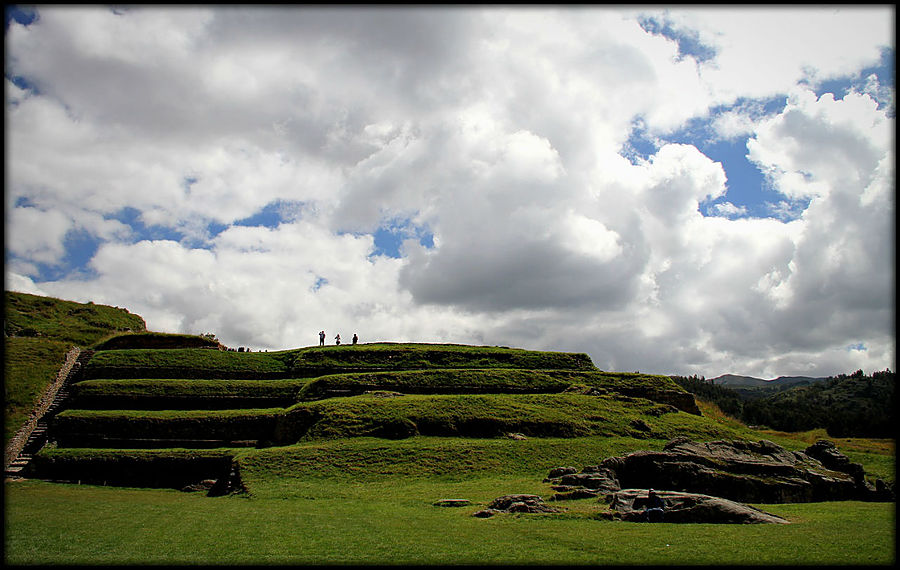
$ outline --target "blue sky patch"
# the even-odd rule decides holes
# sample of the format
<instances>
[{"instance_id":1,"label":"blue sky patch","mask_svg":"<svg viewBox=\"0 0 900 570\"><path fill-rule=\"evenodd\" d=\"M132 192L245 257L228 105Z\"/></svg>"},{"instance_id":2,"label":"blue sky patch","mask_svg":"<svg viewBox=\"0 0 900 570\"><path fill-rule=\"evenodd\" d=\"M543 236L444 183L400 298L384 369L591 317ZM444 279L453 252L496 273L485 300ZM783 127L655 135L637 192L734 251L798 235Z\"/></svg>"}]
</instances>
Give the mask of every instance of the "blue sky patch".
<instances>
[{"instance_id":1,"label":"blue sky patch","mask_svg":"<svg viewBox=\"0 0 900 570\"><path fill-rule=\"evenodd\" d=\"M207 231L209 235L210 239L215 237L230 227L226 224L223 224L218 222L212 221L207 224Z\"/></svg>"},{"instance_id":2,"label":"blue sky patch","mask_svg":"<svg viewBox=\"0 0 900 570\"><path fill-rule=\"evenodd\" d=\"M643 161L646 161L659 150L655 139L648 135L645 124L642 118L638 117L632 123L632 129L628 139L620 152L626 158L632 163L636 165Z\"/></svg>"},{"instance_id":3,"label":"blue sky patch","mask_svg":"<svg viewBox=\"0 0 900 570\"><path fill-rule=\"evenodd\" d=\"M895 83L895 50L891 48L882 48L880 56L880 60L877 65L862 69L858 74L835 78L820 82L814 85L807 83L819 98L826 93L833 93L835 99L841 99L852 90L859 92L867 92L866 88L869 76L875 75L880 85L893 87ZM890 98L878 93L872 93L880 109L893 102Z\"/></svg>"},{"instance_id":4,"label":"blue sky patch","mask_svg":"<svg viewBox=\"0 0 900 570\"><path fill-rule=\"evenodd\" d=\"M5 30L8 30L11 22L14 21L22 25L27 26L34 22L38 16L37 9L29 6L9 5L5 7Z\"/></svg>"},{"instance_id":5,"label":"blue sky patch","mask_svg":"<svg viewBox=\"0 0 900 570\"><path fill-rule=\"evenodd\" d=\"M87 280L97 276L96 272L88 265L103 241L84 229L68 231L64 239L64 255L60 262L55 264L49 264L38 262L33 262L38 274L31 277L37 282L53 281L70 278ZM10 259L17 259L19 256L11 255L7 249L6 255L8 264Z\"/></svg>"},{"instance_id":6,"label":"blue sky patch","mask_svg":"<svg viewBox=\"0 0 900 570\"><path fill-rule=\"evenodd\" d=\"M402 257L401 249L403 241L410 239L417 239L421 245L429 249L434 247L433 234L422 227L416 226L408 219L396 219L388 222L377 229L373 234L375 246L374 256L381 255L394 258Z\"/></svg>"},{"instance_id":7,"label":"blue sky patch","mask_svg":"<svg viewBox=\"0 0 900 570\"><path fill-rule=\"evenodd\" d=\"M302 217L303 211L307 206L306 202L300 201L280 200L276 200L267 204L260 210L248 217L234 222L234 225L238 226L276 228L283 223L294 221Z\"/></svg>"},{"instance_id":8,"label":"blue sky patch","mask_svg":"<svg viewBox=\"0 0 900 570\"><path fill-rule=\"evenodd\" d=\"M277 228L283 221L281 205L280 200L268 204L259 211L248 217L234 222L234 226L260 227Z\"/></svg>"},{"instance_id":9,"label":"blue sky patch","mask_svg":"<svg viewBox=\"0 0 900 570\"><path fill-rule=\"evenodd\" d=\"M708 117L691 119L684 127L664 137L665 142L691 144L711 160L721 163L727 178L727 189L724 195L715 199L702 202L699 209L703 215L733 218L765 218L774 217L783 221L789 221L798 218L806 206L798 201L792 202L774 189L760 169L747 158L747 134L727 139L717 135L712 126L714 120L723 113L733 111L748 115L755 120L780 112L784 108L786 96L776 96L758 100L739 99L732 105L713 108Z\"/></svg>"},{"instance_id":10,"label":"blue sky patch","mask_svg":"<svg viewBox=\"0 0 900 570\"><path fill-rule=\"evenodd\" d=\"M746 215L737 217L766 217L768 213L764 203L767 194L770 200L774 191L759 168L747 158L746 139L741 138L731 141L719 141L698 146L699 150L711 159L722 164L727 176L727 190L724 196L701 204L701 211L708 216L716 211L716 204L723 204L727 202L745 209Z\"/></svg>"},{"instance_id":11,"label":"blue sky patch","mask_svg":"<svg viewBox=\"0 0 900 570\"><path fill-rule=\"evenodd\" d=\"M716 55L716 49L702 43L699 38L699 33L694 30L674 27L672 19L667 15L661 18L657 18L646 16L639 18L638 22L642 29L651 34L661 36L677 43L679 60L691 56L700 62L713 59Z\"/></svg>"},{"instance_id":12,"label":"blue sky patch","mask_svg":"<svg viewBox=\"0 0 900 570\"><path fill-rule=\"evenodd\" d=\"M29 91L33 95L39 95L41 94L37 87L22 76L5 74L6 79L10 81L17 87L25 91Z\"/></svg>"},{"instance_id":13,"label":"blue sky patch","mask_svg":"<svg viewBox=\"0 0 900 570\"><path fill-rule=\"evenodd\" d=\"M90 269L88 265L90 261L94 256L103 240L93 235L85 229L69 231L64 242L66 254L61 265L60 272L57 278L63 278L72 270L76 270L80 273L86 273L84 277L96 277L96 272Z\"/></svg>"},{"instance_id":14,"label":"blue sky patch","mask_svg":"<svg viewBox=\"0 0 900 570\"><path fill-rule=\"evenodd\" d=\"M141 211L132 207L126 207L114 214L105 216L106 219L113 219L131 227L133 234L132 243L145 240L170 240L180 242L185 236L180 232L169 227L158 225L152 225L148 226L140 219Z\"/></svg>"}]
</instances>

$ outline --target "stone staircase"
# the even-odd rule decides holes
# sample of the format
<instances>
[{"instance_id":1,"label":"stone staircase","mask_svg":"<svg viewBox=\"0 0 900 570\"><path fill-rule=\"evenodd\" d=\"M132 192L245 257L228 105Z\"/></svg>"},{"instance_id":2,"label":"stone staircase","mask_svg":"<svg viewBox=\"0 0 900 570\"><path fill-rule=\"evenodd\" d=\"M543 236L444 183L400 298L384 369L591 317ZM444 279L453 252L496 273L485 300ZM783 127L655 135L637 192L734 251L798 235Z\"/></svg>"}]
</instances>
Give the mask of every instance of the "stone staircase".
<instances>
[{"instance_id":1,"label":"stone staircase","mask_svg":"<svg viewBox=\"0 0 900 570\"><path fill-rule=\"evenodd\" d=\"M70 387L74 382L79 381L83 368L95 352L90 350L80 350L76 348L74 362L69 357L59 373L63 376L61 383L58 379L49 389L33 414L31 419L10 444L7 450L7 461L5 467L5 477L15 477L24 475L28 466L36 453L42 449L48 440L48 433L49 423L56 414L63 410L70 395ZM45 400L50 400L48 406ZM20 443L23 438L25 443ZM68 356L74 354L70 352Z\"/></svg>"}]
</instances>

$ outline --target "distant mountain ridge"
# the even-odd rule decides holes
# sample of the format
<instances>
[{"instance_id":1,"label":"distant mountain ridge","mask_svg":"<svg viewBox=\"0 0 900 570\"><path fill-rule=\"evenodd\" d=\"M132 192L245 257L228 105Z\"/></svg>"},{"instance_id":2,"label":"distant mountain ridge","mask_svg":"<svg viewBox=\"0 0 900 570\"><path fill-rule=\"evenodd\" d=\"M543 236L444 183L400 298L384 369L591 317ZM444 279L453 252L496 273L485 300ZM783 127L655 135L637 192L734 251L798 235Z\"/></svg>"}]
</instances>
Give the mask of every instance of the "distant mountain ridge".
<instances>
[{"instance_id":1,"label":"distant mountain ridge","mask_svg":"<svg viewBox=\"0 0 900 570\"><path fill-rule=\"evenodd\" d=\"M726 374L709 380L713 384L726 386L732 388L741 387L745 388L786 387L801 384L808 384L826 380L826 377L790 376L781 376L771 380L766 380L753 377L730 374Z\"/></svg>"}]
</instances>

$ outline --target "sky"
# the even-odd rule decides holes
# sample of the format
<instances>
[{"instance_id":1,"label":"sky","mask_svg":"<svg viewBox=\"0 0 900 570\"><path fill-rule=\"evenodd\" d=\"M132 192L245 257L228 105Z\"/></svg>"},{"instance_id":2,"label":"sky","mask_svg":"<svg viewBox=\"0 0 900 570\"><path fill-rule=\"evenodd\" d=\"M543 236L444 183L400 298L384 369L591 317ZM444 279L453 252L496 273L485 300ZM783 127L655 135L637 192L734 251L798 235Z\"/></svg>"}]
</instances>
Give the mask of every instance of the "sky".
<instances>
[{"instance_id":1,"label":"sky","mask_svg":"<svg viewBox=\"0 0 900 570\"><path fill-rule=\"evenodd\" d=\"M318 332L366 341L457 343L587 353L601 370L687 375L816 376L895 369L895 9L893 5L800 7L521 6L517 7L225 7L7 7L5 34L5 289L126 308L144 318L150 331L215 335L227 346L271 351L318 344Z\"/></svg>"}]
</instances>

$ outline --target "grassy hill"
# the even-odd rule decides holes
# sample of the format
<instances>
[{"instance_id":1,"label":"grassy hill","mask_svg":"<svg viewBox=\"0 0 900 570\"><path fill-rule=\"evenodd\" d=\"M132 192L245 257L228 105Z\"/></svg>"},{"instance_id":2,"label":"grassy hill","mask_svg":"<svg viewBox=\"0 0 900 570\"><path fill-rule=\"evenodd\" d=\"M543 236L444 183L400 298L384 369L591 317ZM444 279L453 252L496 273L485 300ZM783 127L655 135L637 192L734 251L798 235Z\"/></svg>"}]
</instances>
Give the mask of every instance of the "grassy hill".
<instances>
[{"instance_id":1,"label":"grassy hill","mask_svg":"<svg viewBox=\"0 0 900 570\"><path fill-rule=\"evenodd\" d=\"M4 332L4 395L5 405L4 438L5 445L25 421L46 387L55 377L64 360L65 355L72 346L88 347L122 331L144 331L146 327L144 320L126 309L90 303L85 304L29 294L6 291L5 297Z\"/></svg>"},{"instance_id":2,"label":"grassy hill","mask_svg":"<svg viewBox=\"0 0 900 570\"><path fill-rule=\"evenodd\" d=\"M228 457L238 457L236 451L315 444L328 441L374 437L389 441L437 437L458 441L474 439L628 438L635 441L662 442L680 435L701 439L753 437L745 427L705 418L691 394L667 376L598 371L587 354L448 344L385 343L301 348L270 352L236 352L223 348L213 337L146 332L143 320L123 309L7 292L7 333L26 336L7 337L7 347L23 341L34 343L33 351L8 350L7 367L13 377L25 377L27 367L43 372L29 377L33 392L46 385L60 363L60 353L73 343L94 350L63 409L50 423L50 445L38 454L33 467L65 477L61 466L81 472L82 478L116 479L113 455L125 462L158 461L173 449L224 450ZM14 379L8 386L8 432L27 410L29 401ZM96 468L99 450L111 450L102 462L103 469Z\"/></svg>"},{"instance_id":3,"label":"grassy hill","mask_svg":"<svg viewBox=\"0 0 900 570\"><path fill-rule=\"evenodd\" d=\"M125 331L141 332L146 330L146 324L140 316L130 313L127 309L91 303L81 303L23 293L6 291L4 329L7 338L41 338L54 340L84 347L88 347L113 334Z\"/></svg>"},{"instance_id":4,"label":"grassy hill","mask_svg":"<svg viewBox=\"0 0 900 570\"><path fill-rule=\"evenodd\" d=\"M734 389L738 388L753 389L767 389L771 391L786 389L798 385L809 385L826 379L822 377L792 376L781 376L774 379L768 380L747 376L728 374L707 380L713 384L725 386Z\"/></svg>"},{"instance_id":5,"label":"grassy hill","mask_svg":"<svg viewBox=\"0 0 900 570\"><path fill-rule=\"evenodd\" d=\"M692 395L666 376L599 371L587 355L483 346L387 343L304 348L256 353L227 351L208 338L145 332L110 335L111 328L79 345L95 350L50 429L51 443L34 457L32 474L57 483L35 480L7 484L6 561L15 564L508 564L791 564L884 564L893 554L893 512L878 505L782 505L770 510L801 523L757 530L724 525L627 525L599 520L597 500L570 501L561 514L547 517L514 516L483 520L471 516L472 510L505 493L549 493L544 476L552 467L595 465L603 458L640 449L660 450L670 438L771 440L795 451L806 447L825 432L787 433L753 430ZM863 464L869 476L894 481L893 441L838 440L838 446L852 460ZM245 493L217 498L176 491L205 479L238 483ZM433 504L445 496L471 499L471 509L446 509ZM37 343L71 343L43 336L26 338ZM62 360L47 352L48 371Z\"/></svg>"},{"instance_id":6,"label":"grassy hill","mask_svg":"<svg viewBox=\"0 0 900 570\"><path fill-rule=\"evenodd\" d=\"M73 386L71 403L54 419L51 432L59 447L151 447L233 445L266 447L314 440L372 436L396 439L418 436L494 438L514 433L532 437L574 437L596 435L670 438L681 429L704 431L689 425L704 422L691 396L665 376L597 371L587 355L465 345L380 343L367 345L304 348L273 352L244 353L194 348L98 350L84 368L82 380Z\"/></svg>"},{"instance_id":7,"label":"grassy hill","mask_svg":"<svg viewBox=\"0 0 900 570\"><path fill-rule=\"evenodd\" d=\"M50 445L39 453L32 467L58 477L122 479L133 472L121 465L144 462L163 465L185 454L174 449L222 450L263 449L354 438L381 438L389 441L432 437L473 439L623 437L641 440L663 440L682 433L705 437L731 433L703 418L692 396L665 376L598 371L587 354L527 350L506 347L442 344L388 343L302 348L271 352L230 352L209 337L145 332L142 319L125 310L10 293L8 330L44 344L57 341L60 350L75 342L94 351L72 391L69 402L50 424ZM58 365L54 353L46 362Z\"/></svg>"},{"instance_id":8,"label":"grassy hill","mask_svg":"<svg viewBox=\"0 0 900 570\"><path fill-rule=\"evenodd\" d=\"M788 431L800 431L814 426L827 428L829 434L835 437L892 437L896 432L895 373L888 370L867 376L860 371L852 376L841 375L807 386L800 386L744 403L742 417L749 423L765 425Z\"/></svg>"}]
</instances>

